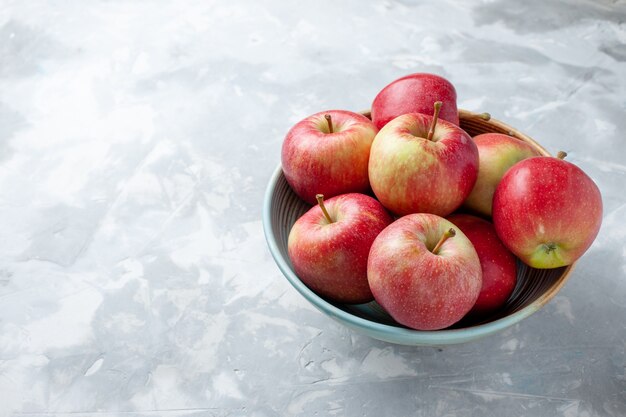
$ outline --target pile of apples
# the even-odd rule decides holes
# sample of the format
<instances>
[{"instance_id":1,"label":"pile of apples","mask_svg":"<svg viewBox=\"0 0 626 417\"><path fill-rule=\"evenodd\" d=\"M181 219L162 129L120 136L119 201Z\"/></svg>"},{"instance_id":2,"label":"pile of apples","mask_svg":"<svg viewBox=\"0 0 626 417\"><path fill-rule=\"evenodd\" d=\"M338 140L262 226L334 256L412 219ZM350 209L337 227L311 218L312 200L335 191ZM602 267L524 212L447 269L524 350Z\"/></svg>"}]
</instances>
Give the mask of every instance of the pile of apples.
<instances>
[{"instance_id":1,"label":"pile of apples","mask_svg":"<svg viewBox=\"0 0 626 417\"><path fill-rule=\"evenodd\" d=\"M313 207L295 222L288 237L288 252L296 274L311 289L322 297L341 303L366 303L375 299L398 323L417 330L436 330L448 327L465 317L485 317L504 306L517 283L516 257L533 268L555 268L571 264L587 250L597 235L602 220L602 201L598 187L580 168L564 160L565 152L556 157L542 156L529 144L508 135L489 133L472 137L459 127L455 87L447 80L434 74L416 73L396 80L381 90L372 103L371 119L351 111L333 110L320 112L303 119L289 130L282 147L282 167L286 180L295 193Z\"/></svg>"}]
</instances>

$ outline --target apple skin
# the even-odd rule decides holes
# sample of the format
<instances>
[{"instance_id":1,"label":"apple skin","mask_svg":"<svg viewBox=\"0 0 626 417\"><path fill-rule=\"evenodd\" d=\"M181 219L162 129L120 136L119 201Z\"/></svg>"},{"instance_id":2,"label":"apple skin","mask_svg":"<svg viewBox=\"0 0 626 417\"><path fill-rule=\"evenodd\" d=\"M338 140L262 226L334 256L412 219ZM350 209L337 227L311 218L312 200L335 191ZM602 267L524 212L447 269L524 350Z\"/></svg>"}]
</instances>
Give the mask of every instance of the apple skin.
<instances>
[{"instance_id":1,"label":"apple skin","mask_svg":"<svg viewBox=\"0 0 626 417\"><path fill-rule=\"evenodd\" d=\"M480 260L472 244L466 236L448 220L432 214L419 213L401 217L380 233L372 245L369 256L367 272L370 288L377 302L399 323L417 330L435 330L445 328L457 322L470 311L478 296L482 285ZM455 229L457 235L446 240L437 255L431 252L443 234L451 228Z\"/></svg>"},{"instance_id":2,"label":"apple skin","mask_svg":"<svg viewBox=\"0 0 626 417\"><path fill-rule=\"evenodd\" d=\"M311 289L319 295L338 302L349 303L363 303L374 299L367 281L367 261L370 248L375 238L393 219L380 203L371 197L356 193L350 193L331 198L323 203L334 223L327 221L319 205L314 206L296 221L291 230L288 239L288 253L297 276Z\"/></svg>"},{"instance_id":3,"label":"apple skin","mask_svg":"<svg viewBox=\"0 0 626 417\"><path fill-rule=\"evenodd\" d=\"M493 195L497 186L505 172L516 163L527 158L539 155L538 151L528 144L516 138L507 135L496 133L487 133L472 137L479 151L479 167L477 180L472 191L463 204L467 208L476 213L486 216L491 216L492 212Z\"/></svg>"},{"instance_id":4,"label":"apple skin","mask_svg":"<svg viewBox=\"0 0 626 417\"><path fill-rule=\"evenodd\" d=\"M574 164L555 157L533 157L517 163L506 172L495 191L493 203L493 220L497 234L505 245L518 257L529 266L540 269L553 268L569 265L581 257L593 242L601 226L603 205L600 192L593 180Z\"/></svg>"},{"instance_id":5,"label":"apple skin","mask_svg":"<svg viewBox=\"0 0 626 417\"><path fill-rule=\"evenodd\" d=\"M416 113L409 113L398 117L386 125L376 136L371 148L369 164L369 178L372 189L379 201L388 209L398 215L404 215L412 213L430 213L445 217L458 208L470 193L476 181L479 161L477 147L468 134L460 128L446 121L438 119L432 140L426 138L433 116Z\"/></svg>"},{"instance_id":6,"label":"apple skin","mask_svg":"<svg viewBox=\"0 0 626 417\"><path fill-rule=\"evenodd\" d=\"M459 119L456 101L457 95L454 86L446 79L437 75L425 73L416 73L405 76L394 81L382 89L375 98L371 107L371 117L376 127L380 129L390 121L403 114L412 113L432 114L433 104L440 100L443 104L441 109L440 118L459 126Z\"/></svg>"},{"instance_id":7,"label":"apple skin","mask_svg":"<svg viewBox=\"0 0 626 417\"><path fill-rule=\"evenodd\" d=\"M290 129L283 142L281 159L283 172L288 183L297 195L309 204L316 204L315 194L321 193L327 198L342 194L354 192L362 193L369 191L368 164L371 145L378 130L369 119L362 115L345 110L330 110L312 115L299 122ZM329 133L325 114L331 115L334 133Z\"/></svg>"},{"instance_id":8,"label":"apple skin","mask_svg":"<svg viewBox=\"0 0 626 417\"><path fill-rule=\"evenodd\" d=\"M514 289L517 281L517 275L516 258L504 245L498 237L492 223L481 218L467 214L456 213L446 218L463 232L472 243L478 255L482 271L482 286L479 296L471 310L469 315L477 318L486 316L497 311L504 306Z\"/></svg>"}]
</instances>

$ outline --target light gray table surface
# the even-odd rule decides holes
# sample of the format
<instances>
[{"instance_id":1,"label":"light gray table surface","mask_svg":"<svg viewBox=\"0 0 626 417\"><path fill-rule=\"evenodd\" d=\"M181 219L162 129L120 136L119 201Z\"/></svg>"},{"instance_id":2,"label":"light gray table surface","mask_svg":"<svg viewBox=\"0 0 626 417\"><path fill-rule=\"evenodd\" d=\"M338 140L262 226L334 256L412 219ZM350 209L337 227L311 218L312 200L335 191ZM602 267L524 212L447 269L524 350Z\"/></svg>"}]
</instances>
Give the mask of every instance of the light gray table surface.
<instances>
[{"instance_id":1,"label":"light gray table surface","mask_svg":"<svg viewBox=\"0 0 626 417\"><path fill-rule=\"evenodd\" d=\"M383 1L311 2L251 1L4 1L0 2L0 415L195 416L626 416L626 6L623 1ZM396 346L356 334L315 310L284 279L267 250L261 220L263 195L270 176L279 162L282 139L292 124L314 112L335 108L358 110L367 109L376 93L391 80L411 72L435 72L455 83L460 108L487 112L533 137L553 153L562 149L598 183L604 199L604 221L599 235L561 292L540 311L508 330L475 342L442 348Z\"/></svg>"}]
</instances>

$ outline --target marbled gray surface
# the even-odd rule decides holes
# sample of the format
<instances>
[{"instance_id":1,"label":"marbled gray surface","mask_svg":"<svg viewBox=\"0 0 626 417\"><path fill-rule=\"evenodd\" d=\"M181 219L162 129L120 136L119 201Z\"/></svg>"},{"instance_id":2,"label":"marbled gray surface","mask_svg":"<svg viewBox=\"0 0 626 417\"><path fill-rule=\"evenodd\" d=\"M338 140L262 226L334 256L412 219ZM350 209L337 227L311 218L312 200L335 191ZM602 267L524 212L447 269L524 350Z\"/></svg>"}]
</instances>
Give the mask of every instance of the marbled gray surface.
<instances>
[{"instance_id":1,"label":"marbled gray surface","mask_svg":"<svg viewBox=\"0 0 626 417\"><path fill-rule=\"evenodd\" d=\"M623 1L386 1L376 2L186 1L1 1L0 10L0 415L251 416L626 416L626 199L623 192L626 179L626 6ZM561 292L544 309L505 332L472 343L439 349L396 346L356 335L316 311L284 280L266 248L260 219L265 185L277 164L283 135L292 124L311 113L330 108L365 109L382 86L402 75L417 71L437 72L456 84L461 108L487 112L532 136L552 152L561 149L596 180L603 194L605 209L603 229Z\"/></svg>"}]
</instances>

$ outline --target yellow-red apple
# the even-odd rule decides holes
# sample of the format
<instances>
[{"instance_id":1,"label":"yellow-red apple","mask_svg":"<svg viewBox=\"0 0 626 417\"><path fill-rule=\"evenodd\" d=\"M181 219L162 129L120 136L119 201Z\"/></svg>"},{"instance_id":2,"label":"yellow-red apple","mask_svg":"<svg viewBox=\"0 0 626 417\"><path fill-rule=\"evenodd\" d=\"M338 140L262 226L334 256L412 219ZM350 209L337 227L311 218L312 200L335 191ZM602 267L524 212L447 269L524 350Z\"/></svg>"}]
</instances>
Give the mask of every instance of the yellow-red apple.
<instances>
[{"instance_id":1,"label":"yellow-red apple","mask_svg":"<svg viewBox=\"0 0 626 417\"><path fill-rule=\"evenodd\" d=\"M383 230L374 241L370 251L367 270L369 285L376 300L397 322L414 329L423 330L434 330L448 327L457 322L470 311L478 296L482 285L482 274L479 258L470 240L448 220L432 214L410 214L400 218Z\"/></svg>"},{"instance_id":2,"label":"yellow-red apple","mask_svg":"<svg viewBox=\"0 0 626 417\"><path fill-rule=\"evenodd\" d=\"M524 159L535 156L539 156L538 152L528 144L514 137L498 133L486 133L474 137L473 139L477 146L479 155L479 163L478 176L472 191L465 201L463 205L474 212L487 216L491 216L493 195L497 186L505 172L516 163Z\"/></svg>"},{"instance_id":3,"label":"yellow-red apple","mask_svg":"<svg viewBox=\"0 0 626 417\"><path fill-rule=\"evenodd\" d=\"M496 231L501 240L514 254L531 267L542 269L559 267L571 264L582 256L592 244L600 229L602 218L602 201L600 191L592 179L577 166L562 159L566 153L560 152L558 157L533 157L517 163L506 172L495 191L493 203L493 220Z\"/></svg>"},{"instance_id":4,"label":"yellow-red apple","mask_svg":"<svg viewBox=\"0 0 626 417\"><path fill-rule=\"evenodd\" d=\"M445 217L459 207L469 194L476 181L478 168L478 151L476 145L468 134L460 128L443 120L437 120L437 109L434 116L412 113L400 116L388 123L376 136L371 148L369 163L369 176L371 187L379 201L387 208L399 216L413 213L430 213Z\"/></svg>"}]
</instances>

